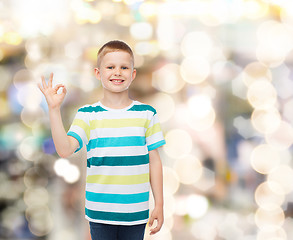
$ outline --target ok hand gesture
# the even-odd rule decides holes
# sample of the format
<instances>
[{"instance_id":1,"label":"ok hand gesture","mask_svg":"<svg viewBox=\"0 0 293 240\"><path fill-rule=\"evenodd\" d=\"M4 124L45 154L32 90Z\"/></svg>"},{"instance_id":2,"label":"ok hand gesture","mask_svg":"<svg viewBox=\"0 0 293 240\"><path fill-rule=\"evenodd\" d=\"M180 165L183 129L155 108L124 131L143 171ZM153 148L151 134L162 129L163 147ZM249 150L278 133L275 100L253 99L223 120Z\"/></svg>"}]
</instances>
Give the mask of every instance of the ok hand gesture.
<instances>
[{"instance_id":1,"label":"ok hand gesture","mask_svg":"<svg viewBox=\"0 0 293 240\"><path fill-rule=\"evenodd\" d=\"M63 101L67 91L64 85L63 84L59 84L52 88L53 74L54 73L51 73L49 78L48 85L46 84L44 76L40 77L42 78L42 86L39 82L38 85L38 86L41 91L44 95L45 97L49 108L53 109L58 108L60 108L61 104ZM59 95L57 92L61 86L63 89L62 91Z\"/></svg>"}]
</instances>

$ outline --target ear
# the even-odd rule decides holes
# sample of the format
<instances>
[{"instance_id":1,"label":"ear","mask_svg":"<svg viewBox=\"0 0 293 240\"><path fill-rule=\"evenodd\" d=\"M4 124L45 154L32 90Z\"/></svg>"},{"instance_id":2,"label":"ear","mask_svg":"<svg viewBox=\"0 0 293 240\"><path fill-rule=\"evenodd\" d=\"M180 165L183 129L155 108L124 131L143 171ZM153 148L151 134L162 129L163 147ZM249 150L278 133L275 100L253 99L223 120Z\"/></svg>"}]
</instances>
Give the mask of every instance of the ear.
<instances>
[{"instance_id":1,"label":"ear","mask_svg":"<svg viewBox=\"0 0 293 240\"><path fill-rule=\"evenodd\" d=\"M100 80L100 70L97 68L95 68L94 71L95 71L95 75L98 80Z\"/></svg>"},{"instance_id":2,"label":"ear","mask_svg":"<svg viewBox=\"0 0 293 240\"><path fill-rule=\"evenodd\" d=\"M132 74L132 81L135 79L136 75L136 69L133 69Z\"/></svg>"}]
</instances>

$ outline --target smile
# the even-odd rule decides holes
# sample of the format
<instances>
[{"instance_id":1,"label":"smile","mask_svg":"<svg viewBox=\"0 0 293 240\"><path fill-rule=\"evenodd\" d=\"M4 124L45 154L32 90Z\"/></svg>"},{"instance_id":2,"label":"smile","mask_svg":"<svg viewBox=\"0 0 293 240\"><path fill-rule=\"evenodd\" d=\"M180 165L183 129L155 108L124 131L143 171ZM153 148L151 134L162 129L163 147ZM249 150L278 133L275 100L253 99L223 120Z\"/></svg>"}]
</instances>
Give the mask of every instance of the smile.
<instances>
[{"instance_id":1,"label":"smile","mask_svg":"<svg viewBox=\"0 0 293 240\"><path fill-rule=\"evenodd\" d=\"M120 84L124 82L124 80L117 79L116 79L109 80L115 84Z\"/></svg>"}]
</instances>

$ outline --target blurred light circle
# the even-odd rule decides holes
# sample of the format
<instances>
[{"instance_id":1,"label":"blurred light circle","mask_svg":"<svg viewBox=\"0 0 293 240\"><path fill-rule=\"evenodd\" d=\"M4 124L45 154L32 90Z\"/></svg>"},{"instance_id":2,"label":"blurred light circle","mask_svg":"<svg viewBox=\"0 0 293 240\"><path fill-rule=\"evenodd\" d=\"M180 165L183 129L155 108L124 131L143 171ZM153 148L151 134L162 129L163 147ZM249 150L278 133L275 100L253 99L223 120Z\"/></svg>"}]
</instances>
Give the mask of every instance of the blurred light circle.
<instances>
[{"instance_id":1,"label":"blurred light circle","mask_svg":"<svg viewBox=\"0 0 293 240\"><path fill-rule=\"evenodd\" d=\"M119 13L121 14L117 14L115 17L115 19L117 23L118 24L122 26L128 27L129 26L133 23L134 19L133 20L132 16L126 13Z\"/></svg>"},{"instance_id":2,"label":"blurred light circle","mask_svg":"<svg viewBox=\"0 0 293 240\"><path fill-rule=\"evenodd\" d=\"M56 151L54 143L52 138L48 138L43 141L43 146L42 146L44 153L49 154L54 154Z\"/></svg>"},{"instance_id":3,"label":"blurred light circle","mask_svg":"<svg viewBox=\"0 0 293 240\"><path fill-rule=\"evenodd\" d=\"M23 40L21 35L17 32L8 32L4 33L2 38L4 42L5 42L10 45L14 45L16 46L21 44Z\"/></svg>"},{"instance_id":4,"label":"blurred light circle","mask_svg":"<svg viewBox=\"0 0 293 240\"><path fill-rule=\"evenodd\" d=\"M67 159L61 158L57 160L56 160L54 164L54 169L57 175L59 176L63 176L64 174L64 169L67 169L69 167L70 163Z\"/></svg>"},{"instance_id":5,"label":"blurred light circle","mask_svg":"<svg viewBox=\"0 0 293 240\"><path fill-rule=\"evenodd\" d=\"M259 230L257 234L257 240L288 240L287 235L284 229L278 226L272 226L264 228L259 229Z\"/></svg>"},{"instance_id":6,"label":"blurred light circle","mask_svg":"<svg viewBox=\"0 0 293 240\"><path fill-rule=\"evenodd\" d=\"M153 33L153 28L151 24L147 22L135 22L137 23L133 23L130 28L130 32L133 38L137 39L138 40L147 40L151 38Z\"/></svg>"},{"instance_id":7,"label":"blurred light circle","mask_svg":"<svg viewBox=\"0 0 293 240\"><path fill-rule=\"evenodd\" d=\"M0 92L2 91L6 91L8 88L10 84L11 78L12 77L10 72L7 67L0 66L0 75L1 81L0 88Z\"/></svg>"},{"instance_id":8,"label":"blurred light circle","mask_svg":"<svg viewBox=\"0 0 293 240\"><path fill-rule=\"evenodd\" d=\"M278 152L268 144L264 144L257 146L252 152L250 161L252 166L254 170L262 174L268 174L278 166L280 162L280 158Z\"/></svg>"},{"instance_id":9,"label":"blurred light circle","mask_svg":"<svg viewBox=\"0 0 293 240\"><path fill-rule=\"evenodd\" d=\"M150 100L151 105L154 106L157 111L161 124L171 119L175 112L175 102L171 96L165 93L157 93L154 95L152 95L152 97Z\"/></svg>"},{"instance_id":10,"label":"blurred light circle","mask_svg":"<svg viewBox=\"0 0 293 240\"><path fill-rule=\"evenodd\" d=\"M192 194L187 197L186 205L187 211L190 216L191 217L197 219L202 217L207 213L209 205L207 198L203 196L195 194Z\"/></svg>"},{"instance_id":11,"label":"blurred light circle","mask_svg":"<svg viewBox=\"0 0 293 240\"><path fill-rule=\"evenodd\" d=\"M163 149L168 156L172 158L178 158L183 157L187 155L191 152L193 143L192 144L192 139L190 135L187 131L179 129L173 129L169 131L168 131L165 137L166 139L166 144Z\"/></svg>"},{"instance_id":12,"label":"blurred light circle","mask_svg":"<svg viewBox=\"0 0 293 240\"><path fill-rule=\"evenodd\" d=\"M214 109L212 108L208 114L204 117L203 118L199 118L195 115L194 114L190 114L188 117L187 122L189 126L190 127L196 131L204 131L210 129L214 124L216 117L216 115Z\"/></svg>"},{"instance_id":13,"label":"blurred light circle","mask_svg":"<svg viewBox=\"0 0 293 240\"><path fill-rule=\"evenodd\" d=\"M34 78L34 77L33 73L29 70L25 69L21 69L14 74L13 79L14 86L18 89L22 89L27 83L33 82Z\"/></svg>"},{"instance_id":14,"label":"blurred light circle","mask_svg":"<svg viewBox=\"0 0 293 240\"><path fill-rule=\"evenodd\" d=\"M37 139L34 137L26 137L26 138L22 140L22 141L18 147L19 152L23 158L30 161L34 161L35 157L37 156L39 148L39 144Z\"/></svg>"},{"instance_id":15,"label":"blurred light circle","mask_svg":"<svg viewBox=\"0 0 293 240\"><path fill-rule=\"evenodd\" d=\"M288 31L288 28L283 24L277 21L271 20L265 22L260 25L257 32L257 36L259 43L256 54L259 61L271 67L275 67L281 64L285 59L288 53L292 50L293 46L292 39L292 32Z\"/></svg>"},{"instance_id":16,"label":"blurred light circle","mask_svg":"<svg viewBox=\"0 0 293 240\"><path fill-rule=\"evenodd\" d=\"M263 64L259 62L252 62L245 67L242 74L243 80L247 87L248 86L249 86L256 81L261 80L273 81L272 80L272 76L271 72L269 68Z\"/></svg>"},{"instance_id":17,"label":"blurred light circle","mask_svg":"<svg viewBox=\"0 0 293 240\"><path fill-rule=\"evenodd\" d=\"M196 188L201 190L202 191L209 191L213 186L214 188L216 180L215 173L215 172L205 167L203 167L203 171L202 176L194 185Z\"/></svg>"},{"instance_id":18,"label":"blurred light circle","mask_svg":"<svg viewBox=\"0 0 293 240\"><path fill-rule=\"evenodd\" d=\"M258 2L253 0L250 0L243 2L243 5L244 13L247 18L254 19L260 18L264 16L268 11L269 8L268 5L263 2Z\"/></svg>"},{"instance_id":19,"label":"blurred light circle","mask_svg":"<svg viewBox=\"0 0 293 240\"><path fill-rule=\"evenodd\" d=\"M82 52L82 47L81 43L80 43L77 41L72 41L68 43L64 46L65 54L66 56L73 59L77 59L82 55L83 51Z\"/></svg>"},{"instance_id":20,"label":"blurred light circle","mask_svg":"<svg viewBox=\"0 0 293 240\"><path fill-rule=\"evenodd\" d=\"M180 195L176 197L175 214L180 216L184 216L187 215L188 211L187 213L186 202L186 198L188 197L181 195Z\"/></svg>"},{"instance_id":21,"label":"blurred light circle","mask_svg":"<svg viewBox=\"0 0 293 240\"><path fill-rule=\"evenodd\" d=\"M293 130L292 126L288 123L284 121L281 121L281 122L276 130L273 132L265 135L265 139L267 143L276 148L279 150L285 150L289 148L292 145L293 141Z\"/></svg>"},{"instance_id":22,"label":"blurred light circle","mask_svg":"<svg viewBox=\"0 0 293 240\"><path fill-rule=\"evenodd\" d=\"M248 89L247 96L249 102L254 108L263 109L269 109L267 108L273 107L277 100L277 94L275 89L273 85L267 81L263 80L259 80L251 84Z\"/></svg>"},{"instance_id":23,"label":"blurred light circle","mask_svg":"<svg viewBox=\"0 0 293 240\"><path fill-rule=\"evenodd\" d=\"M80 177L80 172L77 166L70 164L67 168L63 175L65 181L69 183L74 183L78 181ZM64 172L64 169L63 170Z\"/></svg>"},{"instance_id":24,"label":"blurred light circle","mask_svg":"<svg viewBox=\"0 0 293 240\"><path fill-rule=\"evenodd\" d=\"M189 98L187 104L189 113L190 111L194 117L199 118L203 118L207 116L210 112L212 108L212 105L210 97L204 94L199 94L201 95L196 95Z\"/></svg>"},{"instance_id":25,"label":"blurred light circle","mask_svg":"<svg viewBox=\"0 0 293 240\"><path fill-rule=\"evenodd\" d=\"M293 8L292 4L289 3L286 7L280 9L280 16L282 23L287 24L285 25L291 28L293 28Z\"/></svg>"},{"instance_id":26,"label":"blurred light circle","mask_svg":"<svg viewBox=\"0 0 293 240\"><path fill-rule=\"evenodd\" d=\"M27 126L32 128L34 126L35 122L40 121L38 120L42 118L47 116L46 115L44 111L41 107L35 108L37 109L32 110L26 107L22 109L20 116L22 123L23 123Z\"/></svg>"},{"instance_id":27,"label":"blurred light circle","mask_svg":"<svg viewBox=\"0 0 293 240\"><path fill-rule=\"evenodd\" d=\"M211 52L213 45L213 44L209 36L204 32L197 31L195 32L190 32L185 35L183 39L181 44L181 48L182 54L186 57L190 57L197 56L203 58L207 58Z\"/></svg>"},{"instance_id":28,"label":"blurred light circle","mask_svg":"<svg viewBox=\"0 0 293 240\"><path fill-rule=\"evenodd\" d=\"M271 186L272 191L273 191L279 194L288 194L293 191L293 169L290 167L286 165L281 165L277 167L273 169L273 171L269 173L268 177L268 181L272 182L270 186Z\"/></svg>"},{"instance_id":29,"label":"blurred light circle","mask_svg":"<svg viewBox=\"0 0 293 240\"><path fill-rule=\"evenodd\" d=\"M26 40L25 46L27 53L27 57L30 59L28 60L35 61L33 62L39 61L45 57L48 53L50 48L50 41L45 37L37 37L33 38L30 38Z\"/></svg>"},{"instance_id":30,"label":"blurred light circle","mask_svg":"<svg viewBox=\"0 0 293 240\"><path fill-rule=\"evenodd\" d=\"M27 130L23 124L19 123L8 123L4 125L3 125L1 129L1 145L6 149L15 149L26 137L29 134Z\"/></svg>"},{"instance_id":31,"label":"blurred light circle","mask_svg":"<svg viewBox=\"0 0 293 240\"><path fill-rule=\"evenodd\" d=\"M197 84L203 82L207 78L210 73L210 66L207 60L203 58L195 57L187 57L189 58L185 58L181 64L180 68L180 72L182 76L183 79L187 82L193 84Z\"/></svg>"},{"instance_id":32,"label":"blurred light circle","mask_svg":"<svg viewBox=\"0 0 293 240\"><path fill-rule=\"evenodd\" d=\"M178 92L182 89L185 84L184 80L182 78L180 73L180 69L179 65L171 63L172 64L167 64L162 67L159 69L153 72L152 81L152 85L157 89L164 92L169 93L174 93Z\"/></svg>"},{"instance_id":33,"label":"blurred light circle","mask_svg":"<svg viewBox=\"0 0 293 240\"><path fill-rule=\"evenodd\" d=\"M197 131L204 131L212 127L215 121L216 114L215 113L214 109L213 109L210 97L204 94L200 94L192 97L189 99L187 104L188 108L188 116L186 120L189 126L193 129Z\"/></svg>"},{"instance_id":34,"label":"blurred light circle","mask_svg":"<svg viewBox=\"0 0 293 240\"><path fill-rule=\"evenodd\" d=\"M202 166L201 162L194 156L191 155L187 156L186 157L177 159L174 165L174 169L178 175L180 182L184 184L193 184L197 182L200 178L202 174L203 168L202 170Z\"/></svg>"},{"instance_id":35,"label":"blurred light circle","mask_svg":"<svg viewBox=\"0 0 293 240\"><path fill-rule=\"evenodd\" d=\"M158 10L157 7L159 5L154 2L149 2L143 1L145 2L142 2L139 8L139 11L142 16L147 17L151 17L156 16Z\"/></svg>"},{"instance_id":36,"label":"blurred light circle","mask_svg":"<svg viewBox=\"0 0 293 240\"><path fill-rule=\"evenodd\" d=\"M4 119L10 115L11 113L11 111L8 100L5 96L0 96L0 107L1 105L0 112L0 120L1 118ZM0 90L1 92L1 88Z\"/></svg>"},{"instance_id":37,"label":"blurred light circle","mask_svg":"<svg viewBox=\"0 0 293 240\"><path fill-rule=\"evenodd\" d=\"M215 226L215 223L211 222L210 219L207 219L203 218L199 220L192 223L191 229L191 233L195 239L200 239L204 240L217 239L218 232L217 230L217 226ZM215 217L214 219L216 219Z\"/></svg>"},{"instance_id":38,"label":"blurred light circle","mask_svg":"<svg viewBox=\"0 0 293 240\"><path fill-rule=\"evenodd\" d=\"M42 99L42 94L38 88L37 87L35 83L27 83L20 88L18 92L18 100L21 105L27 108L32 111L37 109L41 103Z\"/></svg>"},{"instance_id":39,"label":"blurred light circle","mask_svg":"<svg viewBox=\"0 0 293 240\"><path fill-rule=\"evenodd\" d=\"M255 199L258 206L269 211L269 210L273 210L276 208L278 208L283 204L285 196L281 194L277 194L274 192L272 190L269 183L267 182L262 182L257 188L255 192Z\"/></svg>"},{"instance_id":40,"label":"blurred light circle","mask_svg":"<svg viewBox=\"0 0 293 240\"><path fill-rule=\"evenodd\" d=\"M29 223L29 230L35 235L40 237L43 236L47 235L53 228L54 223L53 222L50 211L47 206L32 206L34 207L29 207L26 209L25 216Z\"/></svg>"},{"instance_id":41,"label":"blurred light circle","mask_svg":"<svg viewBox=\"0 0 293 240\"><path fill-rule=\"evenodd\" d=\"M252 114L251 119L252 124L256 130L258 130L260 133L267 134L274 132L279 126L281 122L281 117L279 111L275 108L270 108L268 109L255 109Z\"/></svg>"},{"instance_id":42,"label":"blurred light circle","mask_svg":"<svg viewBox=\"0 0 293 240\"><path fill-rule=\"evenodd\" d=\"M48 179L47 175L44 171L39 168L35 167L32 167L25 171L23 178L24 183L27 188L42 187L40 186L46 187L48 183Z\"/></svg>"},{"instance_id":43,"label":"blurred light circle","mask_svg":"<svg viewBox=\"0 0 293 240\"><path fill-rule=\"evenodd\" d=\"M228 20L228 16L232 18L236 16L232 14L238 11L230 11L229 13L229 5L225 2L222 0L218 0L216 1L204 1L205 3L202 13L199 16L199 20L204 24L208 26L217 26L224 23Z\"/></svg>"},{"instance_id":44,"label":"blurred light circle","mask_svg":"<svg viewBox=\"0 0 293 240\"><path fill-rule=\"evenodd\" d=\"M29 188L25 190L24 195L24 201L28 207L37 206L42 206L48 204L49 200L49 194L47 190L44 188L38 187L36 188Z\"/></svg>"},{"instance_id":45,"label":"blurred light circle","mask_svg":"<svg viewBox=\"0 0 293 240\"><path fill-rule=\"evenodd\" d=\"M272 228L280 226L284 223L285 217L283 210L279 207L272 210L267 210L263 208L258 208L255 214L255 222L258 227L258 228L263 229L263 228L272 227Z\"/></svg>"},{"instance_id":46,"label":"blurred light circle","mask_svg":"<svg viewBox=\"0 0 293 240\"><path fill-rule=\"evenodd\" d=\"M280 66L285 60L286 56L286 54L276 49L270 49L270 46L260 45L262 46L258 46L256 52L256 56L258 60L259 61L272 68Z\"/></svg>"},{"instance_id":47,"label":"blurred light circle","mask_svg":"<svg viewBox=\"0 0 293 240\"><path fill-rule=\"evenodd\" d=\"M176 193L178 189L180 184L179 183L179 179L177 174L172 168L168 167L163 167L163 172L164 188L164 192L166 192L166 194L174 194Z\"/></svg>"},{"instance_id":48,"label":"blurred light circle","mask_svg":"<svg viewBox=\"0 0 293 240\"><path fill-rule=\"evenodd\" d=\"M158 55L159 53L158 46L153 42L145 41L141 41L143 42L139 42L136 44L134 49L136 54L142 56L152 56L154 57Z\"/></svg>"},{"instance_id":49,"label":"blurred light circle","mask_svg":"<svg viewBox=\"0 0 293 240\"><path fill-rule=\"evenodd\" d=\"M169 199L166 201L164 201L164 216L165 218L169 218L172 217L175 212L175 207L176 205L175 200L173 194L172 194L169 192L164 191L164 199Z\"/></svg>"},{"instance_id":50,"label":"blurred light circle","mask_svg":"<svg viewBox=\"0 0 293 240\"><path fill-rule=\"evenodd\" d=\"M283 106L283 114L284 118L288 120L288 122L289 120L292 125L293 123L293 99L290 100L285 102Z\"/></svg>"}]
</instances>

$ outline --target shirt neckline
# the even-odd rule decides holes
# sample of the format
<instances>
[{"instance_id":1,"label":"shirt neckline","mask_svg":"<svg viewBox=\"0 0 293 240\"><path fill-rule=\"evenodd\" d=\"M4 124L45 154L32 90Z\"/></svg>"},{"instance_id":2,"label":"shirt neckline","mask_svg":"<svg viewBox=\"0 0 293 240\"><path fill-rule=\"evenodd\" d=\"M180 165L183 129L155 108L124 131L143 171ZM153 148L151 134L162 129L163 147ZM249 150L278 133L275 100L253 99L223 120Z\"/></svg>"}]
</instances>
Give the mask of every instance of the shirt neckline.
<instances>
[{"instance_id":1,"label":"shirt neckline","mask_svg":"<svg viewBox=\"0 0 293 240\"><path fill-rule=\"evenodd\" d=\"M101 103L101 101L98 102L101 107L109 111L116 111L114 112L121 111L125 111L129 109L134 105L135 101L136 100L132 100L132 103L128 106L124 108L118 109L111 108L106 106Z\"/></svg>"}]
</instances>

